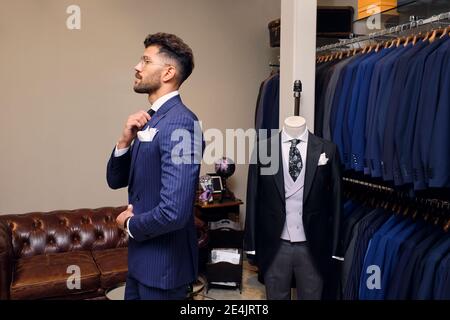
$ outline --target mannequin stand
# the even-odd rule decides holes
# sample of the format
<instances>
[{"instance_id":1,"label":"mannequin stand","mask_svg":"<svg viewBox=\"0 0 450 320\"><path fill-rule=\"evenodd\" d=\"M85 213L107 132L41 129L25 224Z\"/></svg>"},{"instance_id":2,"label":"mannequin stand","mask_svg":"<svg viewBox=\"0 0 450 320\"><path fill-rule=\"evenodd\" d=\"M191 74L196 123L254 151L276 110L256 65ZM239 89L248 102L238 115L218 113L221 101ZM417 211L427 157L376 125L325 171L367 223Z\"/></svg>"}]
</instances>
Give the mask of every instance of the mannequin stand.
<instances>
[{"instance_id":1,"label":"mannequin stand","mask_svg":"<svg viewBox=\"0 0 450 320\"><path fill-rule=\"evenodd\" d=\"M295 80L294 83L294 90L293 88L294 93L295 103L294 114L295 116L299 116L300 114L299 109L300 111L300 100L302 89L302 84L300 80Z\"/></svg>"}]
</instances>

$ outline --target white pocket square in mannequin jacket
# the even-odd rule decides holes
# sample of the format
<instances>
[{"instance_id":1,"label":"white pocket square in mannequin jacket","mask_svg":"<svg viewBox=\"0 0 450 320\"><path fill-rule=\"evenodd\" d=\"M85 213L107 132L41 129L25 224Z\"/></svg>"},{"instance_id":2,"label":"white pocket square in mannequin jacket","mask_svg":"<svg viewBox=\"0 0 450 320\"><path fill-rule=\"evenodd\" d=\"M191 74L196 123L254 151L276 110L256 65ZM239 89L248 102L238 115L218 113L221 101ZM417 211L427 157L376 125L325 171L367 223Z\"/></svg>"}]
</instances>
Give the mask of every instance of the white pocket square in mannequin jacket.
<instances>
[{"instance_id":1,"label":"white pocket square in mannequin jacket","mask_svg":"<svg viewBox=\"0 0 450 320\"><path fill-rule=\"evenodd\" d=\"M319 158L318 162L318 166L326 165L327 164L329 159L327 158L326 153L322 153Z\"/></svg>"}]
</instances>

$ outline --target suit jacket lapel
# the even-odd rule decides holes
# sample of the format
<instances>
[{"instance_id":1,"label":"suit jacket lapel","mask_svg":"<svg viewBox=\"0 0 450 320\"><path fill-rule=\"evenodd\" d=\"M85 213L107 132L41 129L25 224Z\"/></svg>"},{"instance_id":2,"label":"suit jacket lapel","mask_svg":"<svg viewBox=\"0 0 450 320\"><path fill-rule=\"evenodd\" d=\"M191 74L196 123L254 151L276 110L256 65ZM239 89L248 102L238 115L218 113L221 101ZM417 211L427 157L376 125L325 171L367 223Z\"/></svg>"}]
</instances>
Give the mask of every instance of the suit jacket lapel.
<instances>
[{"instance_id":1,"label":"suit jacket lapel","mask_svg":"<svg viewBox=\"0 0 450 320\"><path fill-rule=\"evenodd\" d=\"M311 189L317 167L319 158L322 151L322 145L320 141L317 137L310 133L309 132L308 139L307 156L305 173L304 194L304 198L303 202L306 203L309 193Z\"/></svg>"},{"instance_id":2,"label":"suit jacket lapel","mask_svg":"<svg viewBox=\"0 0 450 320\"><path fill-rule=\"evenodd\" d=\"M134 166L137 156L137 151L138 151L140 146L140 142L138 138L137 137L134 141L132 150L130 170L129 181L129 186L131 185L131 181L133 176L134 170Z\"/></svg>"},{"instance_id":3,"label":"suit jacket lapel","mask_svg":"<svg viewBox=\"0 0 450 320\"><path fill-rule=\"evenodd\" d=\"M275 183L282 201L284 204L285 200L285 195L284 178L283 163L282 152L282 148L281 131L278 137L279 141L278 146L278 157L279 157L278 161L279 167L277 173L273 176L275 181ZM272 146L268 146L269 149Z\"/></svg>"},{"instance_id":4,"label":"suit jacket lapel","mask_svg":"<svg viewBox=\"0 0 450 320\"><path fill-rule=\"evenodd\" d=\"M178 95L166 101L160 108L143 128L142 131L150 127L155 127L160 120L165 117L168 112L171 108L173 106L179 103L181 103L181 99L179 95ZM134 141L134 146L133 146L131 163L129 181L129 185L130 185L133 177L134 169L139 149L141 143L137 137Z\"/></svg>"}]
</instances>

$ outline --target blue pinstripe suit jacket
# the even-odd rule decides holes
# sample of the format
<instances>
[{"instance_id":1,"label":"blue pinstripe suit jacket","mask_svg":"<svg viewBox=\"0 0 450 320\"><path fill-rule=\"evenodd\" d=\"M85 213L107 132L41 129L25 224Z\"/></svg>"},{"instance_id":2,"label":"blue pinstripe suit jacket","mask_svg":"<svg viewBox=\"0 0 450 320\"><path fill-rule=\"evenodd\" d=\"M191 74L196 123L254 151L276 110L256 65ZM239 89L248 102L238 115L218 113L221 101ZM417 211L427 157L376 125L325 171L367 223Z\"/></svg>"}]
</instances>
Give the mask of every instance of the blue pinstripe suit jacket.
<instances>
[{"instance_id":1,"label":"blue pinstripe suit jacket","mask_svg":"<svg viewBox=\"0 0 450 320\"><path fill-rule=\"evenodd\" d=\"M172 289L191 282L197 278L198 262L198 250L193 208L203 149L202 135L196 117L182 102L179 96L175 96L162 105L143 129L150 127L156 128L158 131L151 142L140 142L137 138L127 153L120 157L114 157L114 150L107 165L107 180L110 187L116 189L128 186L129 203L133 205L134 217L130 220L129 228L133 238L129 238L128 255L128 275L145 285L163 289ZM174 154L178 155L177 161L172 160Z\"/></svg>"}]
</instances>

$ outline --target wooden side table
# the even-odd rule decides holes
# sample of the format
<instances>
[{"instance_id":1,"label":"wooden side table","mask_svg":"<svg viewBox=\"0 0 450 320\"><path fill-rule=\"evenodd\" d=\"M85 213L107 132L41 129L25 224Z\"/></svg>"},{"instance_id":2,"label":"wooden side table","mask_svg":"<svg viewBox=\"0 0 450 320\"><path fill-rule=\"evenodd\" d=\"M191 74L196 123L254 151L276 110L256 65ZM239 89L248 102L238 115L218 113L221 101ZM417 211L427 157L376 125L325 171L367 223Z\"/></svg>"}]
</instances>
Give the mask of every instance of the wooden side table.
<instances>
[{"instance_id":1,"label":"wooden side table","mask_svg":"<svg viewBox=\"0 0 450 320\"><path fill-rule=\"evenodd\" d=\"M206 253L207 260L205 267L205 274L207 282L207 292L211 286L215 286L227 288L237 288L242 292L242 277L243 263L242 240L242 231L237 231L231 230L225 231L219 230L209 230L210 239ZM206 223L226 219L239 222L240 206L244 203L239 199L216 201L209 203L196 202L195 206L196 216ZM214 248L236 248L240 253L240 260L239 264L235 264L224 262L211 263L209 259L211 252ZM222 286L221 284L234 284L233 286L226 285Z\"/></svg>"},{"instance_id":2,"label":"wooden side table","mask_svg":"<svg viewBox=\"0 0 450 320\"><path fill-rule=\"evenodd\" d=\"M216 221L223 219L229 219L236 222L239 222L240 205L244 203L239 199L235 199L233 200L226 200L221 202L217 201L210 203L206 203L197 202L195 205L196 216L205 222Z\"/></svg>"}]
</instances>

